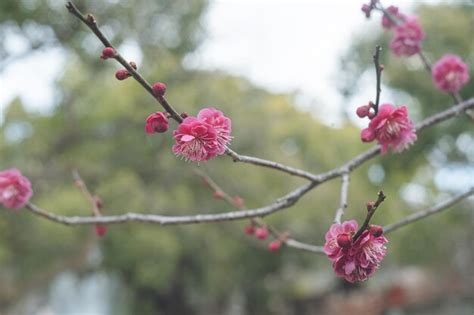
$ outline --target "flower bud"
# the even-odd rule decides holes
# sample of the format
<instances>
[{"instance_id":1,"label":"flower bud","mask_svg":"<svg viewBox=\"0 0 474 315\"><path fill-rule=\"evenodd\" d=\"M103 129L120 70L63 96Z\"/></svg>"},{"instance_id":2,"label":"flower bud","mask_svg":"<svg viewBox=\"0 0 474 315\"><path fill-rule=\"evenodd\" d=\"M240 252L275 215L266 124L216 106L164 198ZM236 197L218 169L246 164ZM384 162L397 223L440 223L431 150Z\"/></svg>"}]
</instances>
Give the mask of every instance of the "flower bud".
<instances>
[{"instance_id":1,"label":"flower bud","mask_svg":"<svg viewBox=\"0 0 474 315\"><path fill-rule=\"evenodd\" d=\"M110 47L105 47L102 52L102 54L100 58L106 60L104 59L113 58L116 56L116 52L114 48Z\"/></svg>"},{"instance_id":2,"label":"flower bud","mask_svg":"<svg viewBox=\"0 0 474 315\"><path fill-rule=\"evenodd\" d=\"M93 197L94 199L95 204L98 209L101 209L103 207L103 203L102 199L98 196L97 195Z\"/></svg>"},{"instance_id":3,"label":"flower bud","mask_svg":"<svg viewBox=\"0 0 474 315\"><path fill-rule=\"evenodd\" d=\"M368 201L366 205L367 211L370 211L368 212L372 211L375 205L375 202L371 201Z\"/></svg>"},{"instance_id":4,"label":"flower bud","mask_svg":"<svg viewBox=\"0 0 474 315\"><path fill-rule=\"evenodd\" d=\"M357 108L356 113L359 118L363 118L367 116L369 114L370 108L368 105L364 105Z\"/></svg>"},{"instance_id":5,"label":"flower bud","mask_svg":"<svg viewBox=\"0 0 474 315\"><path fill-rule=\"evenodd\" d=\"M118 80L124 80L131 76L131 74L125 69L121 69L116 71L115 76Z\"/></svg>"},{"instance_id":6,"label":"flower bud","mask_svg":"<svg viewBox=\"0 0 474 315\"><path fill-rule=\"evenodd\" d=\"M218 190L216 191L214 191L213 196L216 199L222 199L224 197L224 193L222 191Z\"/></svg>"},{"instance_id":7,"label":"flower bud","mask_svg":"<svg viewBox=\"0 0 474 315\"><path fill-rule=\"evenodd\" d=\"M153 92L155 96L164 96L165 92L166 92L166 88L167 88L165 84L161 82L158 82L154 84L153 83L152 88Z\"/></svg>"},{"instance_id":8,"label":"flower bud","mask_svg":"<svg viewBox=\"0 0 474 315\"><path fill-rule=\"evenodd\" d=\"M107 229L106 225L104 225L99 223L95 225L95 232L97 236L102 237L107 233Z\"/></svg>"},{"instance_id":9,"label":"flower bud","mask_svg":"<svg viewBox=\"0 0 474 315\"><path fill-rule=\"evenodd\" d=\"M156 112L149 115L146 120L145 129L146 133L150 134L157 133L162 133L167 131L169 127L169 124L168 119L164 113L160 112Z\"/></svg>"},{"instance_id":10,"label":"flower bud","mask_svg":"<svg viewBox=\"0 0 474 315\"><path fill-rule=\"evenodd\" d=\"M255 228L253 224L249 224L244 227L244 230L245 234L249 235L253 235L255 232Z\"/></svg>"},{"instance_id":11,"label":"flower bud","mask_svg":"<svg viewBox=\"0 0 474 315\"><path fill-rule=\"evenodd\" d=\"M370 225L369 229L370 235L371 233L374 237L378 237L382 235L383 233L383 227L378 225Z\"/></svg>"},{"instance_id":12,"label":"flower bud","mask_svg":"<svg viewBox=\"0 0 474 315\"><path fill-rule=\"evenodd\" d=\"M368 4L363 4L361 9L365 14L367 18L370 18L371 10L372 10L372 6Z\"/></svg>"},{"instance_id":13,"label":"flower bud","mask_svg":"<svg viewBox=\"0 0 474 315\"><path fill-rule=\"evenodd\" d=\"M264 227L257 228L255 231L255 235L258 239L263 240L265 240L267 238L269 233L267 227L264 226Z\"/></svg>"},{"instance_id":14,"label":"flower bud","mask_svg":"<svg viewBox=\"0 0 474 315\"><path fill-rule=\"evenodd\" d=\"M233 202L236 207L240 208L244 207L245 203L245 200L239 196L234 196L233 198Z\"/></svg>"},{"instance_id":15,"label":"flower bud","mask_svg":"<svg viewBox=\"0 0 474 315\"><path fill-rule=\"evenodd\" d=\"M283 243L279 240L275 240L271 242L270 242L268 246L269 251L274 252L274 251L278 251L280 248L282 244Z\"/></svg>"},{"instance_id":16,"label":"flower bud","mask_svg":"<svg viewBox=\"0 0 474 315\"><path fill-rule=\"evenodd\" d=\"M337 237L337 244L342 248L346 248L350 247L352 240L350 235L346 234L339 234Z\"/></svg>"}]
</instances>

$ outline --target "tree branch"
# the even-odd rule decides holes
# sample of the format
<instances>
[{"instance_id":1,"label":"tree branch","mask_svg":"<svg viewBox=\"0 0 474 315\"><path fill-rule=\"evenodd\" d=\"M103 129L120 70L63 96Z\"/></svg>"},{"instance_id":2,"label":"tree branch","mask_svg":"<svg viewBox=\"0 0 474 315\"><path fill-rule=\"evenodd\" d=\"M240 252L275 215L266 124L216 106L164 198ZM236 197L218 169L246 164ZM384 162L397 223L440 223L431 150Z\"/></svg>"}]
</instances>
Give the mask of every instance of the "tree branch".
<instances>
[{"instance_id":1,"label":"tree branch","mask_svg":"<svg viewBox=\"0 0 474 315\"><path fill-rule=\"evenodd\" d=\"M384 233L387 234L391 232L404 226L417 221L425 218L448 209L455 204L474 194L474 187L471 187L470 189L460 194L438 204L432 207L412 214L406 217L395 223L390 224L384 227Z\"/></svg>"},{"instance_id":2,"label":"tree branch","mask_svg":"<svg viewBox=\"0 0 474 315\"><path fill-rule=\"evenodd\" d=\"M347 202L348 198L348 194L350 178L349 173L344 173L342 176L341 190L340 197L340 202L339 207L336 212L334 220L334 223L341 223L341 219L344 213L344 212L348 205Z\"/></svg>"}]
</instances>

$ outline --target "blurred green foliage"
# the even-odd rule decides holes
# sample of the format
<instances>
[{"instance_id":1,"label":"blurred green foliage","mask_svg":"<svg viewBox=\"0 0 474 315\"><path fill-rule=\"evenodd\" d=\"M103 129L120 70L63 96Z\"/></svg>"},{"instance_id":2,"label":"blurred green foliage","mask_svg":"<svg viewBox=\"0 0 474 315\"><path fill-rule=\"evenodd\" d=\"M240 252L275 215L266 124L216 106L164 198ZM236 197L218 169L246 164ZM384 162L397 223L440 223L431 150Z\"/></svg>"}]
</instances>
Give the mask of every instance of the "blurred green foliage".
<instances>
[{"instance_id":1,"label":"blurred green foliage","mask_svg":"<svg viewBox=\"0 0 474 315\"><path fill-rule=\"evenodd\" d=\"M28 39L32 46L44 43L59 45L67 56L64 72L57 85L59 96L51 115L26 112L18 99L5 110L5 121L0 127L0 169L16 166L32 180L35 193L33 202L54 212L69 215L90 215L90 207L73 184L70 174L73 167L78 169L90 188L104 200L106 214L120 214L128 211L174 215L218 212L232 210L229 206L212 198L212 194L192 172L197 167L205 170L229 193L242 196L248 207L258 207L269 203L301 184L303 180L287 176L274 171L236 163L224 156L196 166L178 159L171 152L171 133L149 136L144 133L144 120L150 112L160 110L159 106L132 78L121 83L113 78L116 65L98 60L101 49L98 41L64 9L62 1L0 1L0 37L15 31ZM3 210L0 225L0 305L9 306L20 298L25 291L48 283L60 270L73 269L81 272L103 269L119 276L131 291L133 314L222 314L236 295L241 296L247 314L277 313L293 301L314 295L318 281L331 272L327 258L287 249L270 254L263 244L243 235L243 223L230 223L164 227L137 223L110 226L106 238L97 240L91 227L66 227L43 220L25 211L15 212ZM203 1L117 1L83 1L78 4L95 15L112 41L118 45L130 40L139 46L143 55L141 72L151 81L162 81L168 84L167 98L180 110L194 115L202 106L215 106L232 118L234 140L231 147L241 153L271 159L315 172L321 172L337 166L370 146L359 142L359 130L347 124L339 129L328 128L308 113L295 110L293 95L275 95L254 86L244 79L217 72L191 71L181 65L182 58L195 48L203 37L201 19L207 4ZM382 187L389 197L375 217L375 223L386 224L409 213L412 208L400 198L401 185L416 179L416 173L426 167L434 174L434 168L426 165L428 152L436 149L437 140L448 134L454 142L458 134L472 129L464 117L422 134L413 149L401 155L377 157L353 173L345 218L363 219L366 203ZM449 260L443 252L452 247L469 212L454 211L393 233L390 238L390 251L382 269L408 264L446 264ZM339 198L339 179L315 189L293 207L270 217L268 221L298 239L317 244L323 243L325 231L331 223ZM468 29L472 26L472 9L449 7L420 7L419 11L428 36L426 44L433 60L449 49L472 63L474 57ZM387 51L384 55L384 83L400 93L400 100L411 100L421 118L442 109L451 100L433 89L429 77L416 59L396 59ZM357 40L344 59L344 92L349 96L359 74L371 68L371 54L376 41L387 47L387 36ZM382 167L386 175L380 182L371 182L367 174L370 164ZM89 263L90 248L100 247L103 260L98 264ZM454 150L448 156L465 162L462 152ZM473 81L462 94L474 95ZM431 176L424 184L435 193ZM0 55L9 53L0 43ZM431 21L448 20L443 25ZM307 284L314 277L316 285Z\"/></svg>"}]
</instances>

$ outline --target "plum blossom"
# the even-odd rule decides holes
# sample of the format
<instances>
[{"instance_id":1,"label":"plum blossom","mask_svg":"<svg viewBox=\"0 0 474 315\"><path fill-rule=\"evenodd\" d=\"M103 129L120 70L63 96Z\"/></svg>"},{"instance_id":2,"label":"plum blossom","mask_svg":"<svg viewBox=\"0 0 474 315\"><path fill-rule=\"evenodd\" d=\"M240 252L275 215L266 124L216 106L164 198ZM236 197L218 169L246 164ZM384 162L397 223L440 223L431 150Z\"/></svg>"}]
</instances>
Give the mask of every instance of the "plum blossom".
<instances>
[{"instance_id":1,"label":"plum blossom","mask_svg":"<svg viewBox=\"0 0 474 315\"><path fill-rule=\"evenodd\" d=\"M165 113L161 112L156 112L151 114L146 118L145 125L145 129L146 133L150 134L157 133L162 133L167 131L169 127L169 124L168 119Z\"/></svg>"},{"instance_id":2,"label":"plum blossom","mask_svg":"<svg viewBox=\"0 0 474 315\"><path fill-rule=\"evenodd\" d=\"M6 170L0 172L0 202L4 207L14 209L18 209L24 207L33 194L30 181L22 175L20 171L14 168Z\"/></svg>"},{"instance_id":3,"label":"plum blossom","mask_svg":"<svg viewBox=\"0 0 474 315\"><path fill-rule=\"evenodd\" d=\"M390 47L394 54L398 56L411 56L420 52L421 50L421 43L425 36L425 34L420 25L416 17L406 17L403 23L395 26L394 31L394 36L390 43Z\"/></svg>"},{"instance_id":4,"label":"plum blossom","mask_svg":"<svg viewBox=\"0 0 474 315\"><path fill-rule=\"evenodd\" d=\"M326 242L324 246L324 250L331 262L336 275L343 278L349 282L364 281L368 279L378 268L386 253L386 249L385 245L388 241L383 235L375 236L366 230L355 240L351 239L358 230L358 223L354 220L346 221L341 224L333 224L325 236Z\"/></svg>"},{"instance_id":5,"label":"plum blossom","mask_svg":"<svg viewBox=\"0 0 474 315\"><path fill-rule=\"evenodd\" d=\"M381 153L385 154L390 146L394 152L400 152L409 147L417 138L413 124L408 116L408 111L406 106L403 106L396 108L391 104L384 104L381 105L377 114L370 122L368 127L361 131L361 140L364 142L370 142L376 139L381 146Z\"/></svg>"},{"instance_id":6,"label":"plum blossom","mask_svg":"<svg viewBox=\"0 0 474 315\"><path fill-rule=\"evenodd\" d=\"M460 57L452 54L447 54L435 63L432 69L432 78L437 88L442 91L447 92L458 92L469 80L469 74L468 65L463 62Z\"/></svg>"},{"instance_id":7,"label":"plum blossom","mask_svg":"<svg viewBox=\"0 0 474 315\"><path fill-rule=\"evenodd\" d=\"M231 139L231 120L220 111L214 108L204 108L199 112L197 117L187 116L173 133L173 136L176 142L172 149L174 153L184 157L188 160L199 162L208 160L218 155L224 154Z\"/></svg>"},{"instance_id":8,"label":"plum blossom","mask_svg":"<svg viewBox=\"0 0 474 315\"><path fill-rule=\"evenodd\" d=\"M386 10L388 14L390 14L391 17L397 21L402 21L405 19L405 15L401 13L399 13L399 8L395 6L389 6ZM382 24L383 28L388 29L390 29L397 24L384 14L382 17Z\"/></svg>"},{"instance_id":9,"label":"plum blossom","mask_svg":"<svg viewBox=\"0 0 474 315\"><path fill-rule=\"evenodd\" d=\"M227 117L220 111L214 108L205 108L200 110L197 116L197 118L213 126L217 133L217 140L219 147L218 155L222 154L227 150L227 145L230 141L232 137L230 136L231 130L231 120Z\"/></svg>"},{"instance_id":10,"label":"plum blossom","mask_svg":"<svg viewBox=\"0 0 474 315\"><path fill-rule=\"evenodd\" d=\"M193 162L206 161L218 155L220 148L217 138L217 133L214 127L197 118L189 116L183 120L183 121L173 133L173 136L176 141L172 148L173 153Z\"/></svg>"}]
</instances>

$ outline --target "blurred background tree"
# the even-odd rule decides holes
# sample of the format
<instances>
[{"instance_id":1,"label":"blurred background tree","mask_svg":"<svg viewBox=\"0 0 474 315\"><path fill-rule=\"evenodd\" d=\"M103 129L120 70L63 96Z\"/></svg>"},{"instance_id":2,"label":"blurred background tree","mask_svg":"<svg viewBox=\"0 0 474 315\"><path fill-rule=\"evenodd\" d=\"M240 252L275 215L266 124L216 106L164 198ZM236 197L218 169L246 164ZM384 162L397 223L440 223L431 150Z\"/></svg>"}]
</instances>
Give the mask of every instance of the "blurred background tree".
<instances>
[{"instance_id":1,"label":"blurred background tree","mask_svg":"<svg viewBox=\"0 0 474 315\"><path fill-rule=\"evenodd\" d=\"M229 192L244 197L247 207L257 207L268 203L300 184L302 180L249 165L235 164L226 156L198 166L176 159L171 151L171 134L148 136L143 132L144 120L150 112L159 110L158 104L132 80L120 82L112 78L117 65L99 60L101 47L96 38L64 9L62 1L23 1L3 0L0 5L0 56L6 61L20 57L8 51L6 44L8 36L19 36L28 42L27 55L31 50L60 47L67 61L57 87L57 96L52 112L47 115L26 111L20 100L14 100L5 111L0 140L0 169L16 166L32 179L35 192L34 203L58 213L73 215L90 215L90 207L73 184L70 170L77 168L91 189L103 198L105 214L117 214L129 211L175 215L223 211L231 207L212 198L212 194L193 173L194 167L204 169ZM244 314L312 314L302 304L323 292L339 288L326 258L288 249L269 254L264 245L242 234L243 222L175 227L133 224L110 226L106 237L98 240L91 227L66 227L41 220L24 211L17 213L6 211L2 213L0 247L0 313L17 308L31 291L47 300L43 290L51 286L61 274L71 270L80 277L101 272L120 283L124 297L109 301L110 314L230 314L236 304ZM80 1L82 11L93 12L105 32L117 47L132 46L140 51L139 70L151 81L163 81L169 85L168 98L181 110L194 114L203 106L216 106L232 118L234 140L231 147L238 152L270 159L318 172L333 168L368 147L359 141L359 129L348 123L337 129L329 128L313 118L312 113L295 110L295 95L275 95L254 86L244 79L217 72L189 70L182 66L183 58L197 47L205 37L201 21L207 6L207 1L115 1L108 3L97 1ZM389 198L375 219L378 224L386 224L440 198L434 179L437 169L451 160L463 166L474 161L472 128L464 116L423 133L414 147L404 154L376 158L353 173L345 218L363 219L365 203L382 187ZM403 229L390 236L389 254L373 283L383 283L398 268L408 265L421 265L444 271L450 269L466 272L447 252L466 250L473 235L471 214L466 207ZM473 6L420 6L418 11L428 36L425 45L433 61L446 52L458 53L471 65L474 59L472 42ZM418 119L441 110L451 99L436 91L416 58L396 59L387 51L383 55L385 88L391 91L395 104L407 103ZM296 206L271 217L267 220L298 239L320 244L338 206L340 183L336 179L304 197ZM341 91L350 98L358 77L367 72L372 75L371 55L376 42L387 48L388 37L382 33L377 38L364 36L356 40L342 61ZM403 187L421 187L424 198L415 206L403 199ZM462 92L467 96L474 95L473 81Z\"/></svg>"}]
</instances>

